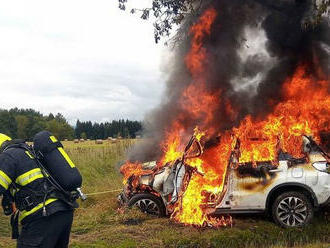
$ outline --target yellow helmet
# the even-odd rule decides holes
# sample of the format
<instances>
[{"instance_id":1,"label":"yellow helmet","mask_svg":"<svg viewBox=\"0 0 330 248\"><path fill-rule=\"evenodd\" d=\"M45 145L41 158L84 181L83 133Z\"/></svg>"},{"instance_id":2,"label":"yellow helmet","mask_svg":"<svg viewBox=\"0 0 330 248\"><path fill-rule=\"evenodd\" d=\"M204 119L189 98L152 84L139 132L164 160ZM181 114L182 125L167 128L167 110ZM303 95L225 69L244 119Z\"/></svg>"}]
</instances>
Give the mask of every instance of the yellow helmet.
<instances>
[{"instance_id":1,"label":"yellow helmet","mask_svg":"<svg viewBox=\"0 0 330 248\"><path fill-rule=\"evenodd\" d=\"M10 137L4 134L0 133L0 147L5 143L3 142L8 141L12 140Z\"/></svg>"}]
</instances>

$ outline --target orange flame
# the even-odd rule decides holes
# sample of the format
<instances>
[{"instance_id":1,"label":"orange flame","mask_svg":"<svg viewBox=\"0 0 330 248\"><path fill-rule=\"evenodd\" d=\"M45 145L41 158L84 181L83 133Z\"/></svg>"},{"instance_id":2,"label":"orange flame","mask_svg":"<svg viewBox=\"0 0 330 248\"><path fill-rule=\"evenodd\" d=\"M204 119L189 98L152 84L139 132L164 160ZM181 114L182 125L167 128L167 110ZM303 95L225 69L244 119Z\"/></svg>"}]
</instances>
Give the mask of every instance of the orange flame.
<instances>
[{"instance_id":1,"label":"orange flame","mask_svg":"<svg viewBox=\"0 0 330 248\"><path fill-rule=\"evenodd\" d=\"M301 136L305 134L313 136L315 140L320 141L319 133L322 131L329 132L330 100L327 89L329 82L325 80L321 81L315 81L307 72L306 66L300 65L292 77L286 80L282 88L284 99L280 103L275 106L274 111L263 120L253 120L252 116L247 116L241 123L239 127L233 130L236 136L241 139L243 146L241 148L242 154L240 160L241 162L254 161L271 161L276 159L277 151L276 147L279 145L284 152L287 152L296 157L305 156L302 153L302 141ZM248 142L250 137L262 138L267 139L260 142Z\"/></svg>"},{"instance_id":2,"label":"orange flame","mask_svg":"<svg viewBox=\"0 0 330 248\"><path fill-rule=\"evenodd\" d=\"M123 176L123 183L124 185L127 184L129 178L133 175L137 178L139 176L151 173L154 171L143 169L143 165L140 163L136 163L126 162L122 167L121 165L120 171Z\"/></svg>"},{"instance_id":3,"label":"orange flame","mask_svg":"<svg viewBox=\"0 0 330 248\"><path fill-rule=\"evenodd\" d=\"M230 152L230 147L223 142L224 146L219 146L213 150L210 150L203 154L202 157L195 159L189 159L186 163L204 173L204 176L197 174L193 174L186 189L183 193L179 202L176 206L175 210L172 216L174 220L187 224L192 224L201 226L207 223L217 226L224 221L216 218L210 218L203 210L201 206L205 201L203 194L204 191L218 193L222 191L226 167L218 166L214 166L225 164ZM207 131L209 135L215 132L209 125L213 119L214 113L219 103L220 96L220 92L208 92L205 86L204 69L207 56L206 50L203 46L203 41L206 36L210 35L212 25L217 15L216 10L211 8L204 13L196 24L192 26L190 32L192 36L192 42L191 49L185 59L186 65L192 76L193 82L182 94L183 97L181 103L185 105L183 109L195 120L203 120L201 124L202 129L208 127ZM195 136L199 141L205 133L199 133L196 129Z\"/></svg>"},{"instance_id":4,"label":"orange flame","mask_svg":"<svg viewBox=\"0 0 330 248\"><path fill-rule=\"evenodd\" d=\"M206 54L206 50L203 46L203 41L206 36L210 35L212 25L214 21L217 16L217 12L214 8L210 8L202 15L197 23L191 27L190 32L192 38L191 49L189 53L186 57L186 63L187 67L194 77L199 76L204 72L204 64L207 58Z\"/></svg>"}]
</instances>

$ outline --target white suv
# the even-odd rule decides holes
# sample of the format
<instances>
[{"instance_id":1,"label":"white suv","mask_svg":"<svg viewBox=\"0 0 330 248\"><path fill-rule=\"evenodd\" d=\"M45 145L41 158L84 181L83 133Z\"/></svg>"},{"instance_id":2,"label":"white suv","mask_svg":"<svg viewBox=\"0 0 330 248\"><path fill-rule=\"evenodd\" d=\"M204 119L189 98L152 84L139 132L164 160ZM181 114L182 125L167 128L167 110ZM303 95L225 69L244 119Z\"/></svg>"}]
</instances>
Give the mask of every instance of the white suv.
<instances>
[{"instance_id":1,"label":"white suv","mask_svg":"<svg viewBox=\"0 0 330 248\"><path fill-rule=\"evenodd\" d=\"M233 151L229 161L224 190L221 194L210 196L206 205L214 214L253 213L259 213L266 212L271 214L275 222L283 227L303 226L312 219L314 210L324 205L330 204L330 175L329 156L309 137L303 135L306 158L298 159L284 153L279 154L279 165L275 167L268 163L258 163L254 167L251 163L239 164L236 156L237 152ZM168 207L178 199L178 191L182 190L182 181L185 174L195 172L181 160L177 160L173 164L165 165L162 169L155 172L137 177L133 175L129 180L124 190L119 196L119 200L129 206L136 206L146 213L162 216L171 213ZM193 137L184 151L188 151L194 142L200 149L199 156L202 151L199 142ZM145 170L155 169L155 162L144 163Z\"/></svg>"}]
</instances>

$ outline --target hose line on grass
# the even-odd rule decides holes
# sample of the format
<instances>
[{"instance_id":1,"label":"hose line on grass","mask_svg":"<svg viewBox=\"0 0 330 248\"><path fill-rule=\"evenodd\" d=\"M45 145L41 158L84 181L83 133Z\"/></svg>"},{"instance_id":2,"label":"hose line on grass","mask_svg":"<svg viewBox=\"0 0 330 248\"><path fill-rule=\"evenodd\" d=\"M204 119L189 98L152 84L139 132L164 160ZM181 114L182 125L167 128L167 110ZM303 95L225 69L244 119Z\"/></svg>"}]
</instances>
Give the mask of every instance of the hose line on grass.
<instances>
[{"instance_id":1,"label":"hose line on grass","mask_svg":"<svg viewBox=\"0 0 330 248\"><path fill-rule=\"evenodd\" d=\"M116 190L112 190L100 192L96 192L90 193L85 194L85 195L90 196L104 194L109 193L113 193L122 191L124 189L118 189Z\"/></svg>"}]
</instances>

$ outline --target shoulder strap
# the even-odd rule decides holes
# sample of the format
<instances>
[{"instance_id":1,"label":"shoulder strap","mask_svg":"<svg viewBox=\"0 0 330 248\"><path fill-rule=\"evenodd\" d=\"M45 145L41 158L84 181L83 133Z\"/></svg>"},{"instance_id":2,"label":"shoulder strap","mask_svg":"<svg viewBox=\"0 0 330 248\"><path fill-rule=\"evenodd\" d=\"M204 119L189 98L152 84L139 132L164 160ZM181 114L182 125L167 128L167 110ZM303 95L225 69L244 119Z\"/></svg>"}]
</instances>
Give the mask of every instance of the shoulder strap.
<instances>
[{"instance_id":1,"label":"shoulder strap","mask_svg":"<svg viewBox=\"0 0 330 248\"><path fill-rule=\"evenodd\" d=\"M25 144L25 140L21 139L13 139L15 140L6 141L1 145L0 152L3 152L11 148L15 148L21 145L21 144Z\"/></svg>"}]
</instances>

